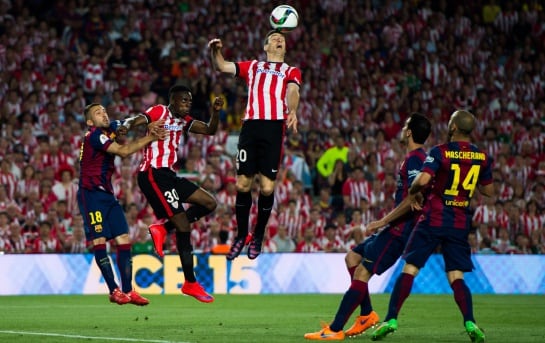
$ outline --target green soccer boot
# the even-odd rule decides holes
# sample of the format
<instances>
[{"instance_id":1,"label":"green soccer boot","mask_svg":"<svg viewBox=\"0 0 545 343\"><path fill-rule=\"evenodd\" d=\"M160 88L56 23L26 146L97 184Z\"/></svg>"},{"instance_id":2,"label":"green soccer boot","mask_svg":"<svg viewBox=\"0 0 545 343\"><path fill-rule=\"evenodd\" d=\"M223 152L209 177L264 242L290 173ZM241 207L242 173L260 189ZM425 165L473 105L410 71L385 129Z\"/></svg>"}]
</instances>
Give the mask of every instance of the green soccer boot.
<instances>
[{"instance_id":1,"label":"green soccer boot","mask_svg":"<svg viewBox=\"0 0 545 343\"><path fill-rule=\"evenodd\" d=\"M389 333L392 333L396 331L398 327L398 324L396 319L391 319L389 320L381 323L371 334L371 340L376 341L381 340L386 337Z\"/></svg>"},{"instance_id":2,"label":"green soccer boot","mask_svg":"<svg viewBox=\"0 0 545 343\"><path fill-rule=\"evenodd\" d=\"M471 342L477 343L481 343L485 342L485 335L484 333L474 322L470 321L466 321L465 324L466 331L471 340Z\"/></svg>"}]
</instances>

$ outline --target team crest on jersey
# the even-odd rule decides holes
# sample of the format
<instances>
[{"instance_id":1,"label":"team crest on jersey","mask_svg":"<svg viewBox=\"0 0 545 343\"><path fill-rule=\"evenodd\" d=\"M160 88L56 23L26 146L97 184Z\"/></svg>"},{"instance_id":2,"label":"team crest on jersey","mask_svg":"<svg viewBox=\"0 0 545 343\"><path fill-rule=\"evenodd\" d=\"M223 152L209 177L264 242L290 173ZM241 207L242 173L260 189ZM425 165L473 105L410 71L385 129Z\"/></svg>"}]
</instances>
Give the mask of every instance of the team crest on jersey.
<instances>
[{"instance_id":1,"label":"team crest on jersey","mask_svg":"<svg viewBox=\"0 0 545 343\"><path fill-rule=\"evenodd\" d=\"M94 227L94 231L97 233L101 233L103 230L102 225L98 224L100 225L95 225Z\"/></svg>"},{"instance_id":2,"label":"team crest on jersey","mask_svg":"<svg viewBox=\"0 0 545 343\"><path fill-rule=\"evenodd\" d=\"M178 201L174 201L172 204L172 206L176 209L178 209L179 206L179 202Z\"/></svg>"},{"instance_id":3,"label":"team crest on jersey","mask_svg":"<svg viewBox=\"0 0 545 343\"><path fill-rule=\"evenodd\" d=\"M102 145L103 144L104 144L110 140L105 134L101 134L99 138L99 139Z\"/></svg>"}]
</instances>

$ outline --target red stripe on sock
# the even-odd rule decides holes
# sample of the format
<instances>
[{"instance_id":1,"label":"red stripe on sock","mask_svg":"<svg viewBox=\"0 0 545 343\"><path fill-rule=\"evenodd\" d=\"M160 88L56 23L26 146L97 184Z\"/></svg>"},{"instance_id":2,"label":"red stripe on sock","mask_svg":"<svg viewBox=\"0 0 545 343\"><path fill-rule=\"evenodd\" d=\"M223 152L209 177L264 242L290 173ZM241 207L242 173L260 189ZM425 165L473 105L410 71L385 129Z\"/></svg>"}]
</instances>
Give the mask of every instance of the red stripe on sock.
<instances>
[{"instance_id":1,"label":"red stripe on sock","mask_svg":"<svg viewBox=\"0 0 545 343\"><path fill-rule=\"evenodd\" d=\"M131 250L131 244L129 243L127 244L121 244L117 246L117 249L120 250Z\"/></svg>"},{"instance_id":2,"label":"red stripe on sock","mask_svg":"<svg viewBox=\"0 0 545 343\"><path fill-rule=\"evenodd\" d=\"M93 252L94 251L106 250L106 244L97 244L99 245L95 245L93 248Z\"/></svg>"}]
</instances>

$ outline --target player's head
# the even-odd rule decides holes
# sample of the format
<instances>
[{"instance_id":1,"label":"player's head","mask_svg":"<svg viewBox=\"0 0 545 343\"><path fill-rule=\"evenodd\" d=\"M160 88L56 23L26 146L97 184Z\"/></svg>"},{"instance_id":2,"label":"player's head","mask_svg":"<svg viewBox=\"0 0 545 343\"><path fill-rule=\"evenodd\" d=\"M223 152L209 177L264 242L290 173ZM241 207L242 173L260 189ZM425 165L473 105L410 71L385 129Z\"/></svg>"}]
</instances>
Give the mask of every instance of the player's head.
<instances>
[{"instance_id":1,"label":"player's head","mask_svg":"<svg viewBox=\"0 0 545 343\"><path fill-rule=\"evenodd\" d=\"M476 125L476 119L473 114L465 110L458 110L453 113L449 121L448 128L448 133L449 141L453 139L451 138L456 135L464 138L468 138L471 134Z\"/></svg>"},{"instance_id":2,"label":"player's head","mask_svg":"<svg viewBox=\"0 0 545 343\"><path fill-rule=\"evenodd\" d=\"M86 124L89 126L103 127L107 127L111 124L107 113L105 108L101 104L97 103L91 103L84 108L84 115L86 120Z\"/></svg>"},{"instance_id":3,"label":"player's head","mask_svg":"<svg viewBox=\"0 0 545 343\"><path fill-rule=\"evenodd\" d=\"M417 112L413 112L407 119L401 133L401 142L407 145L409 137L412 137L414 143L419 144L424 144L431 132L431 123L428 118L424 115Z\"/></svg>"},{"instance_id":4,"label":"player's head","mask_svg":"<svg viewBox=\"0 0 545 343\"><path fill-rule=\"evenodd\" d=\"M277 30L270 30L266 35L264 41L264 51L269 54L270 53L275 53L279 54L284 55L286 51L286 42L285 37L283 33Z\"/></svg>"},{"instance_id":5,"label":"player's head","mask_svg":"<svg viewBox=\"0 0 545 343\"><path fill-rule=\"evenodd\" d=\"M188 114L191 107L192 101L192 94L190 88L184 85L176 85L171 87L169 91L169 108L172 113L177 116L180 117L186 114Z\"/></svg>"}]
</instances>

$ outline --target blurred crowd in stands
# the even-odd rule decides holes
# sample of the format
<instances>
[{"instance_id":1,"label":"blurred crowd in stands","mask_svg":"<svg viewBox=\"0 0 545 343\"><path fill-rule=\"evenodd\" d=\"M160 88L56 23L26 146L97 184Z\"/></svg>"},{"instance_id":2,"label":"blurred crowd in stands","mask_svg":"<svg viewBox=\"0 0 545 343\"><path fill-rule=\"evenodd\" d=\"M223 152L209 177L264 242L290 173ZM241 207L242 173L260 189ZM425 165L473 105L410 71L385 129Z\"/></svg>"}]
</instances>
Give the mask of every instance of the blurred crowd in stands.
<instances>
[{"instance_id":1,"label":"blurred crowd in stands","mask_svg":"<svg viewBox=\"0 0 545 343\"><path fill-rule=\"evenodd\" d=\"M478 117L479 126L473 139L494 158L495 199L475 197L472 203L474 232L469 236L474 253L545 254L545 9L540 1L389 0L286 1L299 10L300 27L286 35L288 43L287 63L299 66L303 73L298 133L289 132L285 144L285 155L275 194L275 206L264 247L267 252L345 252L367 237L366 223L392 210L398 167L405 153L397 138L406 116L414 110L428 115L434 124L428 147L446 141L448 116L456 109L467 108ZM147 109L151 104L165 103L169 87L180 82L193 88L193 116L208 121L210 100L219 95L225 99L219 132L211 138L190 134L179 151L180 163L173 167L217 196L219 205L214 214L192 225L195 251L209 252L220 243L229 244L236 226L234 221L236 136L246 104L245 83L215 72L210 65L207 43L210 38L222 37L227 60L264 58L262 38L269 29L268 15L278 1L202 1L142 0L92 1L0 0L0 253L81 253L88 250L75 196L79 171L79 145L86 128L82 108L90 102L103 103L113 121ZM156 219L136 185L135 172L142 155L117 160L117 170L112 183L126 213L135 254L153 251L146 227ZM145 132L137 131L125 138L129 140ZM171 237L169 249L176 249Z\"/></svg>"}]
</instances>

